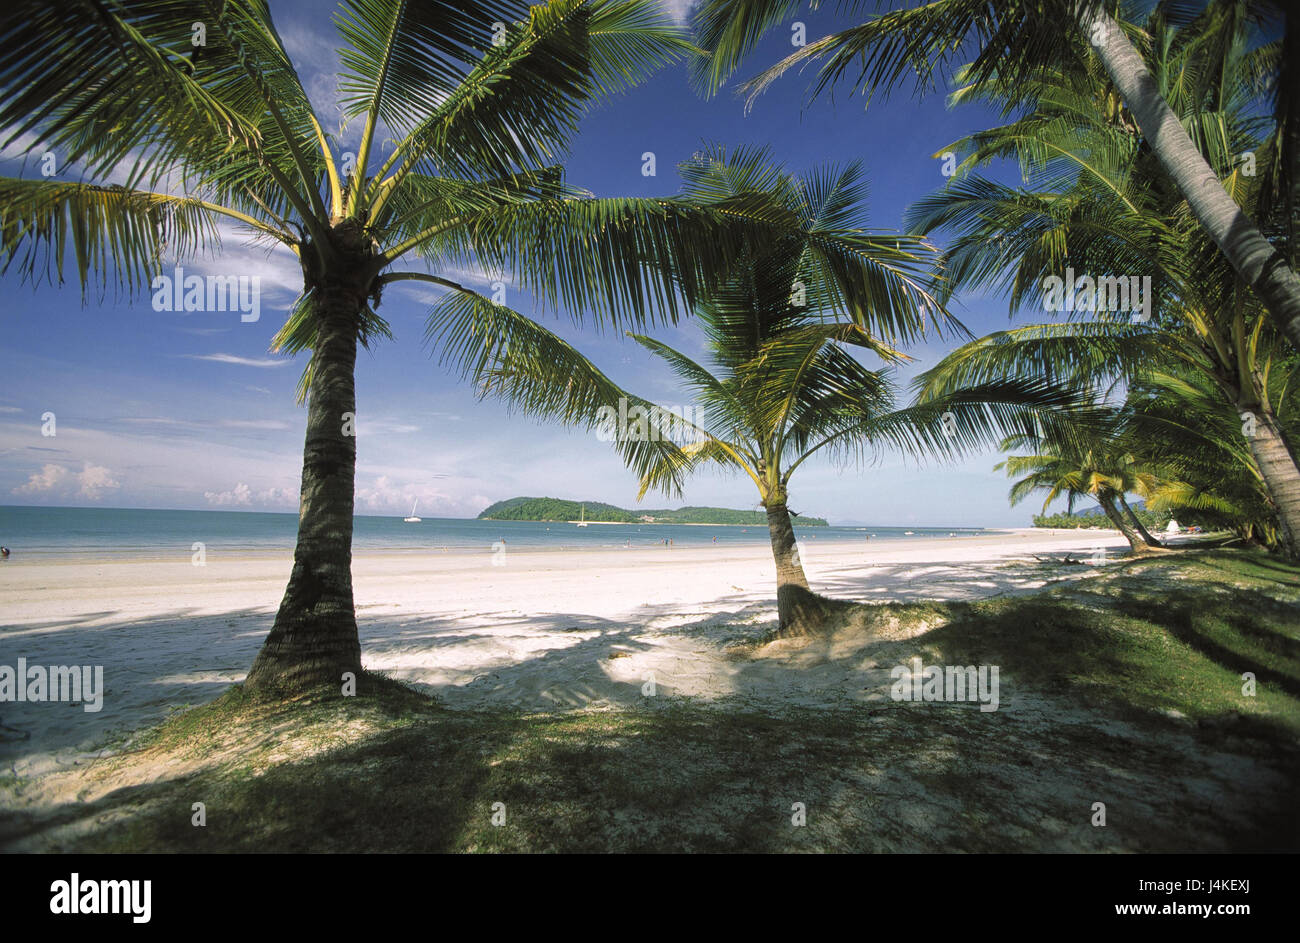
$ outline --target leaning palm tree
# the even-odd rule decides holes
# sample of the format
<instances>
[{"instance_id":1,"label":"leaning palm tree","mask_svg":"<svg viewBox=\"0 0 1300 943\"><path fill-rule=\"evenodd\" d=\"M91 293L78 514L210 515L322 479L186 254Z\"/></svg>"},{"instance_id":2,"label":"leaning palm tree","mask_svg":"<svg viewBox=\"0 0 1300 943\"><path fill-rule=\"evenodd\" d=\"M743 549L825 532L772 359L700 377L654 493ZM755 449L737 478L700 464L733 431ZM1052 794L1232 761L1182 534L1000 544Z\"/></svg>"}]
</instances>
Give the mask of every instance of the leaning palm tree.
<instances>
[{"instance_id":1,"label":"leaning palm tree","mask_svg":"<svg viewBox=\"0 0 1300 943\"><path fill-rule=\"evenodd\" d=\"M1035 452L1009 456L995 467L1017 479L1009 492L1009 500L1014 506L1035 492L1046 491L1043 514L1052 502L1064 496L1071 512L1077 499L1086 496L1096 500L1105 515L1128 542L1133 553L1143 553L1160 546L1136 517L1126 499L1126 493L1151 494L1159 480L1150 470L1143 468L1131 452L1126 451L1113 439L1098 438L1088 446L1081 448L1030 436L1013 436L1004 441L1001 448L1005 451L1029 445L1036 446Z\"/></svg>"},{"instance_id":2,"label":"leaning palm tree","mask_svg":"<svg viewBox=\"0 0 1300 943\"><path fill-rule=\"evenodd\" d=\"M1141 463L1154 470L1158 480L1146 496L1149 509L1174 511L1181 520L1234 531L1244 540L1272 547L1283 546L1278 510L1267 481L1241 432L1242 418L1231 405L1225 404L1213 379L1201 371L1179 367L1171 371L1149 371L1129 387L1122 414L1122 435ZM1300 406L1300 393L1294 386L1296 363L1281 362L1268 372L1269 394L1277 412L1277 419L1286 428L1294 428Z\"/></svg>"},{"instance_id":3,"label":"leaning palm tree","mask_svg":"<svg viewBox=\"0 0 1300 943\"><path fill-rule=\"evenodd\" d=\"M1067 68L1081 75L1090 61L1098 62L1166 176L1186 200L1194 218L1228 260L1240 279L1259 297L1278 331L1300 350L1300 280L1287 255L1266 238L1261 219L1251 219L1227 189L1167 100L1139 50L1155 45L1141 28L1120 18L1118 0L937 0L887 11L802 47L742 86L751 100L789 70L821 62L813 95L846 81L867 97L885 93L914 77L918 90L930 89L951 67L973 54L966 76L978 83L995 83L1015 104L1021 91L1045 70ZM1300 96L1295 93L1294 55L1300 48L1300 18L1289 0L1215 0L1196 24L1215 42L1231 41L1231 34L1248 30L1261 42L1253 58L1262 104L1271 104L1279 131L1273 200L1287 229L1294 230L1295 194L1300 185ZM694 14L699 42L713 54L696 65L701 87L713 93L767 32L805 5L798 0L704 0ZM846 0L838 6L853 16L866 16L868 10L899 6L882 0ZM1159 17L1184 17L1186 3L1161 3ZM1281 23L1283 39L1272 36Z\"/></svg>"},{"instance_id":4,"label":"leaning palm tree","mask_svg":"<svg viewBox=\"0 0 1300 943\"><path fill-rule=\"evenodd\" d=\"M716 215L670 200L596 199L566 184L557 165L588 106L694 51L652 0L553 0L530 7L520 2L408 3L397 0L348 0L335 16L340 42L339 106L346 126L331 136L310 102L264 0L68 0L59 4L14 0L0 13L0 138L6 146L33 141L82 173L81 181L47 178L0 179L0 249L3 263L33 280L61 278L65 254L75 259L81 285L140 291L170 258L185 259L217 244L219 222L295 252L304 288L276 341L285 351L311 350L302 388L308 402L299 523L293 570L271 631L247 677L249 690L281 691L330 682L361 668L350 568L356 458L354 365L358 346L392 336L378 309L384 289L408 280L446 292L433 315L482 298L449 274L466 269L501 273L543 305L593 314L610 325L634 326L670 312L678 296L693 297L704 274L728 245Z\"/></svg>"},{"instance_id":5,"label":"leaning palm tree","mask_svg":"<svg viewBox=\"0 0 1300 943\"><path fill-rule=\"evenodd\" d=\"M797 177L771 164L765 152L713 150L681 166L686 198L705 205L743 201L749 213L794 221L779 238L752 240L727 277L710 286L695 310L712 362L706 364L647 335L631 336L671 368L694 398L690 407L664 407L625 391L559 338L537 332L528 348L504 343L482 330L484 317L445 325L464 370L478 379L484 392L504 398L530 413L588 426L613 443L640 478L640 496L652 489L678 496L691 473L710 464L748 477L766 514L776 571L779 632L787 635L814 632L828 615L827 601L812 592L798 556L789 501L792 475L812 457L826 454L851 461L883 448L946 456L994 439L999 430L1028 427L1035 417L1056 424L1074 400L1067 394L1035 384L993 381L920 406L897 409L890 369L905 357L895 345L918 336L929 319L938 328L951 320L935 303L924 265L933 252L917 240L866 231L861 170L856 164ZM871 369L858 356L875 357L882 365Z\"/></svg>"},{"instance_id":6,"label":"leaning palm tree","mask_svg":"<svg viewBox=\"0 0 1300 943\"><path fill-rule=\"evenodd\" d=\"M1192 220L1179 192L1167 184L1123 106L1096 75L1090 83L1056 70L1043 74L1021 91L1036 104L1011 123L975 134L951 146L966 156L961 177L916 204L909 214L917 232L950 231L955 236L945 256L948 288L996 288L1008 294L1012 310L1044 300L1044 284L1071 269L1092 274L1100 296L1122 286L1130 296L1130 273L1150 273L1143 312L1076 309L1071 323L1037 325L998 332L954 352L927 376L927 390L938 391L991 374L1067 376L1083 386L1120 379L1131 383L1150 371L1193 371L1208 380L1223 408L1249 421L1243 441L1276 506L1289 552L1300 553L1300 469L1267 382L1276 364L1291 353L1258 301ZM1163 54L1152 66L1180 115L1238 200L1249 209L1260 204L1276 134L1260 142L1258 124L1247 108L1240 47L1206 51L1196 34L1171 30L1156 21L1148 26ZM972 168L999 157L1020 160L1030 187L1017 189L979 176ZM996 105L1006 101L998 88L974 83L953 93L961 101L986 97ZM1243 175L1233 155L1259 149L1261 176Z\"/></svg>"}]
</instances>

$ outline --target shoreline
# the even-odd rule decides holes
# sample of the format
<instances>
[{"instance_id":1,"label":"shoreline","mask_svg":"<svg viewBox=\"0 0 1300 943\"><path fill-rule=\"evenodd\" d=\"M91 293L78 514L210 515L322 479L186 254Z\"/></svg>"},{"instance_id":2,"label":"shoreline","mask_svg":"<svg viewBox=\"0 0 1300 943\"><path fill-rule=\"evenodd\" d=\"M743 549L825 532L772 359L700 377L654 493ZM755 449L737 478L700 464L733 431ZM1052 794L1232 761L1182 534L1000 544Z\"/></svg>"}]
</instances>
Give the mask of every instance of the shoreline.
<instances>
[{"instance_id":1,"label":"shoreline","mask_svg":"<svg viewBox=\"0 0 1300 943\"><path fill-rule=\"evenodd\" d=\"M693 546L456 553L359 552L353 557L352 584L365 667L434 694L449 708L480 709L497 706L536 711L598 709L618 705L641 689L634 679L652 671L671 695L715 700L737 683L725 649L732 639L768 632L776 618L775 567L767 541ZM193 566L188 548L149 559L10 561L0 567L5 603L0 630L0 664L103 665L107 690L101 712L51 710L40 704L4 704L3 724L20 733L0 746L19 772L51 768L71 751L93 748L111 734L139 730L167 716L176 706L204 704L243 679L273 622L293 565L291 552L224 555L209 548L205 566ZM1052 582L1088 577L1093 566L1045 570L1031 555L1104 549L1112 562L1127 545L1118 535L1030 533L872 541L800 539L802 561L812 587L830 597L866 603L966 600L1035 591ZM589 654L614 648L617 660Z\"/></svg>"},{"instance_id":2,"label":"shoreline","mask_svg":"<svg viewBox=\"0 0 1300 943\"><path fill-rule=\"evenodd\" d=\"M1006 539L1039 538L1033 542L1062 540L1077 541L1122 540L1119 531L1083 529L1046 529L1033 527L982 531L977 533L934 534L883 538L851 537L839 532L824 540L819 533L800 534L797 539L820 540L816 546L852 553L868 550L874 555L879 551L911 552L924 547L938 547ZM120 549L107 553L97 550L15 549L14 555L0 564L0 574L40 566L106 566L135 563L189 563L194 552L187 546L177 546L174 550L152 549ZM748 554L756 552L770 556L770 546L766 539L756 538L751 542L683 544L664 547L657 543L629 546L617 543L607 545L563 544L548 546L506 543L506 551L511 557L527 555L543 556L618 553L646 553L650 554L702 552L709 559L724 559L733 554ZM490 557L497 551L496 540L477 545L353 547L352 560L383 559L407 560L420 557L470 559ZM238 547L228 550L210 543L206 549L206 559L226 562L292 560L294 550L291 545L273 548Z\"/></svg>"}]
</instances>

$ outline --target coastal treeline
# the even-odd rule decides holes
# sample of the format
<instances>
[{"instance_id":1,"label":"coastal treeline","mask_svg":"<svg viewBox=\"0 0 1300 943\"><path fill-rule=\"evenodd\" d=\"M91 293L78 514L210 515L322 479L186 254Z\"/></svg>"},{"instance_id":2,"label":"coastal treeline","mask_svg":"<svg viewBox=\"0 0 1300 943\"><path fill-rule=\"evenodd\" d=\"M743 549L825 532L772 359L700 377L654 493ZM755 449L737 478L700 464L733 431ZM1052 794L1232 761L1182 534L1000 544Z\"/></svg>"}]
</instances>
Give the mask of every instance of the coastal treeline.
<instances>
[{"instance_id":1,"label":"coastal treeline","mask_svg":"<svg viewBox=\"0 0 1300 943\"><path fill-rule=\"evenodd\" d=\"M589 522L608 523L707 524L745 526L766 526L766 515L760 511L700 506L687 506L675 509L645 509L629 510L598 501L582 502L546 497L517 497L493 503L478 515L479 520L493 520L563 522L584 519ZM798 516L800 526L829 526L824 518Z\"/></svg>"},{"instance_id":2,"label":"coastal treeline","mask_svg":"<svg viewBox=\"0 0 1300 943\"><path fill-rule=\"evenodd\" d=\"M1113 529L1113 522L1103 513L1062 513L1038 514L1032 517L1034 527L1056 529ZM1143 508L1134 508L1133 512L1137 520L1150 530L1157 533L1165 529L1172 518L1170 511L1158 512Z\"/></svg>"}]
</instances>

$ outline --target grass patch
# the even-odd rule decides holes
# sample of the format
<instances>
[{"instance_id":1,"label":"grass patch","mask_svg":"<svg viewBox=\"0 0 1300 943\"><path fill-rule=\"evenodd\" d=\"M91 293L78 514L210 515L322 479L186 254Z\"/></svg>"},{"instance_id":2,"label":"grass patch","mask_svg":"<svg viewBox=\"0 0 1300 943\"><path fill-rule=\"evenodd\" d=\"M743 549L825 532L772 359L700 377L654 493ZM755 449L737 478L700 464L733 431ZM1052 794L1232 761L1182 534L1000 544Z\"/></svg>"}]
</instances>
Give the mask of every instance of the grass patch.
<instances>
[{"instance_id":1,"label":"grass patch","mask_svg":"<svg viewBox=\"0 0 1300 943\"><path fill-rule=\"evenodd\" d=\"M1300 733L1300 568L1256 552L1203 551L1130 561L1099 577L1033 596L996 599L950 606L950 622L923 637L925 646L951 660L987 663L994 657L1008 675L1046 691L1072 693L1099 707L1111 706L1126 712L1175 711L1209 728L1249 728L1252 736L1280 745L1294 744ZM1255 695L1243 694L1245 672L1255 674Z\"/></svg>"}]
</instances>

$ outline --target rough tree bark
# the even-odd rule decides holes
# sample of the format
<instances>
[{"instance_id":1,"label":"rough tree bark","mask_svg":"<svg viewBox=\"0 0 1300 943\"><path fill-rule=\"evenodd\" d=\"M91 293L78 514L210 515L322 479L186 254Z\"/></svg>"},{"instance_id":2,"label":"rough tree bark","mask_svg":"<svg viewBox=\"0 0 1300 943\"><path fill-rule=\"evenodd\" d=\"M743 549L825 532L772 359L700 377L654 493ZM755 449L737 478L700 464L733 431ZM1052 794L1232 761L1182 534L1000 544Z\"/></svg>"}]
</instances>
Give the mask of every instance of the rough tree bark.
<instances>
[{"instance_id":1,"label":"rough tree bark","mask_svg":"<svg viewBox=\"0 0 1300 943\"><path fill-rule=\"evenodd\" d=\"M317 286L317 340L313 353L301 486L299 527L291 576L271 631L250 670L245 685L249 691L286 694L325 684L342 686L344 672L353 672L360 680L361 663L350 570L353 527L356 443L353 425L355 414L355 367L358 317L365 299L345 280L329 279Z\"/></svg>"},{"instance_id":2,"label":"rough tree bark","mask_svg":"<svg viewBox=\"0 0 1300 943\"><path fill-rule=\"evenodd\" d=\"M1250 449L1278 515L1281 539L1286 553L1293 558L1300 558L1300 468L1271 411L1257 408L1253 412L1256 417L1247 439Z\"/></svg>"},{"instance_id":3,"label":"rough tree bark","mask_svg":"<svg viewBox=\"0 0 1300 943\"><path fill-rule=\"evenodd\" d=\"M1118 497L1118 501L1123 511L1139 533L1147 545L1154 548L1162 548L1163 544L1151 535L1128 503L1124 495L1120 494Z\"/></svg>"},{"instance_id":4,"label":"rough tree bark","mask_svg":"<svg viewBox=\"0 0 1300 943\"><path fill-rule=\"evenodd\" d=\"M784 502L765 505L773 556L776 564L779 632L782 636L806 635L815 631L823 625L828 614L827 603L811 591L798 554L790 513Z\"/></svg>"},{"instance_id":5,"label":"rough tree bark","mask_svg":"<svg viewBox=\"0 0 1300 943\"><path fill-rule=\"evenodd\" d=\"M1082 0L1077 5L1077 23L1089 39L1146 140L1190 206L1195 217L1219 247L1235 270L1262 300L1271 318L1296 349L1300 349L1300 278L1225 189L1161 94L1157 83L1117 23L1099 5Z\"/></svg>"},{"instance_id":6,"label":"rough tree bark","mask_svg":"<svg viewBox=\"0 0 1300 943\"><path fill-rule=\"evenodd\" d=\"M1114 493L1102 493L1097 496L1098 503L1107 517L1123 535L1129 543L1132 552L1139 553L1146 549L1146 543L1136 529L1125 517L1118 508Z\"/></svg>"}]
</instances>

